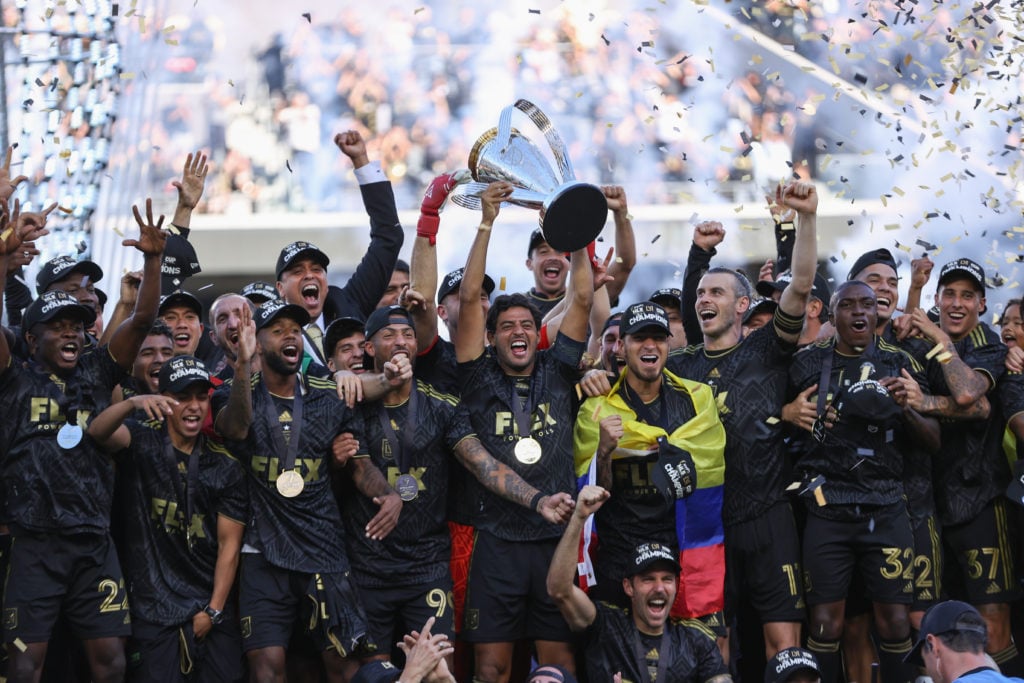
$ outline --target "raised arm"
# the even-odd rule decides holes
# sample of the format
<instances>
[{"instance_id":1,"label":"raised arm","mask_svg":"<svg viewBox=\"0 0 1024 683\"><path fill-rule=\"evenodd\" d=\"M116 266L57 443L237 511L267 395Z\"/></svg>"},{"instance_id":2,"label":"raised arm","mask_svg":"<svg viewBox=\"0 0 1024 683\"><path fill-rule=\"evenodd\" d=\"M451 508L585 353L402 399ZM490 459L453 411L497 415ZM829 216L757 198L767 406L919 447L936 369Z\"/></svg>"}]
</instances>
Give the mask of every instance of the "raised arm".
<instances>
[{"instance_id":1,"label":"raised arm","mask_svg":"<svg viewBox=\"0 0 1024 683\"><path fill-rule=\"evenodd\" d=\"M438 271L436 247L436 237L440 222L440 211L456 181L453 174L443 174L434 178L425 192L420 209L420 215L417 225L417 236L414 241L410 263L410 289L422 294L422 303L412 308L411 313L416 324L417 336L423 346L422 351L434 343L438 332L438 321L435 298L438 286Z\"/></svg>"},{"instance_id":2,"label":"raised arm","mask_svg":"<svg viewBox=\"0 0 1024 683\"><path fill-rule=\"evenodd\" d=\"M595 279L590 257L586 248L571 253L570 273L571 299L560 326L560 332L572 340L585 343L588 338L588 322L593 302L595 286L599 286L605 282L598 283ZM608 266L604 264L603 270Z\"/></svg>"},{"instance_id":3,"label":"raised arm","mask_svg":"<svg viewBox=\"0 0 1024 683\"><path fill-rule=\"evenodd\" d=\"M579 541L587 517L596 512L610 496L609 492L600 487L589 485L580 490L575 510L569 521L553 555L547 578L547 590L568 624L573 631L582 631L591 625L596 618L597 612L594 604L584 591L576 585L576 577Z\"/></svg>"},{"instance_id":4,"label":"raised arm","mask_svg":"<svg viewBox=\"0 0 1024 683\"><path fill-rule=\"evenodd\" d=\"M777 189L775 203L795 211L798 217L796 235L792 253L792 280L783 291L779 304L780 309L792 318L800 318L804 316L806 307L813 285L817 263L816 217L818 198L814 184L807 182L794 182ZM779 332L782 338L795 343L799 338L799 333Z\"/></svg>"},{"instance_id":5,"label":"raised arm","mask_svg":"<svg viewBox=\"0 0 1024 683\"><path fill-rule=\"evenodd\" d=\"M159 305L161 274L161 260L167 236L162 229L164 219L162 215L154 222L151 199L146 199L146 218L144 222L137 207L133 205L133 214L140 230L140 238L123 240L123 246L137 248L144 256L143 273L139 288L138 298L133 314L120 325L110 339L109 350L112 357L124 370L130 372L143 342L156 319Z\"/></svg>"},{"instance_id":6,"label":"raised arm","mask_svg":"<svg viewBox=\"0 0 1024 683\"><path fill-rule=\"evenodd\" d=\"M370 219L370 244L351 277L341 291L332 287L328 294L333 301L332 305L344 315L358 314L365 319L372 313L385 290L392 274L404 241L404 233L398 218L392 186L379 166L371 167L365 142L357 131L351 130L336 135L334 140L339 149L351 160L356 173L364 205Z\"/></svg>"},{"instance_id":7,"label":"raised arm","mask_svg":"<svg viewBox=\"0 0 1024 683\"><path fill-rule=\"evenodd\" d=\"M717 254L716 248L724 240L726 233L721 223L716 221L704 221L697 224L694 228L692 245L689 251L683 277L682 288L681 315L687 342L691 345L700 344L703 339L703 333L695 310L697 299L696 292L701 278L710 267L710 259Z\"/></svg>"},{"instance_id":8,"label":"raised arm","mask_svg":"<svg viewBox=\"0 0 1024 683\"><path fill-rule=\"evenodd\" d=\"M171 225L182 233L182 237L187 238L192 213L202 197L209 168L206 155L197 150L194 154L189 153L184 164L181 179L172 182L178 193L178 199Z\"/></svg>"},{"instance_id":9,"label":"raised arm","mask_svg":"<svg viewBox=\"0 0 1024 683\"><path fill-rule=\"evenodd\" d=\"M512 183L502 182L494 182L487 187L480 197L482 206L482 218L471 246L459 291L460 306L458 327L460 331L455 342L457 362L467 362L478 358L484 351L485 318L483 309L479 304L482 293L486 268L487 252L494 221L500 211L501 202L509 197L514 189Z\"/></svg>"},{"instance_id":10,"label":"raised arm","mask_svg":"<svg viewBox=\"0 0 1024 683\"><path fill-rule=\"evenodd\" d=\"M611 279L606 285L609 300L612 306L617 305L621 293L636 262L636 253L635 236L628 208L625 190L620 186L603 186L602 190L607 200L609 209L613 215L615 230L615 251L618 257L608 266L608 275Z\"/></svg>"},{"instance_id":11,"label":"raised arm","mask_svg":"<svg viewBox=\"0 0 1024 683\"><path fill-rule=\"evenodd\" d=\"M5 199L0 206L0 270L6 272L7 266L12 254L22 247L22 235L18 227L18 215L20 211L20 203L15 200L13 209L8 209L7 203ZM10 364L11 358L11 351L5 329L0 334L0 373L6 372ZM6 278L1 278L0 283L0 299L4 293ZM10 157L10 150L8 150L8 160Z\"/></svg>"},{"instance_id":12,"label":"raised arm","mask_svg":"<svg viewBox=\"0 0 1024 683\"><path fill-rule=\"evenodd\" d=\"M251 310L248 306L242 306L240 311L239 332L239 344L235 370L227 403L215 416L215 431L225 438L241 442L247 437L253 420L252 391L251 381L252 363L256 350L256 332Z\"/></svg>"}]
</instances>

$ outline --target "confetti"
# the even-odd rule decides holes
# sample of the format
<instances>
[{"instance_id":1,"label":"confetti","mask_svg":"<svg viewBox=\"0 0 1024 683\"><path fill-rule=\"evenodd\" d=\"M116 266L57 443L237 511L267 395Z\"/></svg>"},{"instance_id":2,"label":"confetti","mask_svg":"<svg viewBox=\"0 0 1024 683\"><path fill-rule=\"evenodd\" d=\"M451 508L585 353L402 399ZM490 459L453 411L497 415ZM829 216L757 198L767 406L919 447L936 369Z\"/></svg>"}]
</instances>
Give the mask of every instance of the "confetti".
<instances>
[{"instance_id":1,"label":"confetti","mask_svg":"<svg viewBox=\"0 0 1024 683\"><path fill-rule=\"evenodd\" d=\"M311 24L311 13L307 12L301 14L301 16L307 20L307 22Z\"/></svg>"},{"instance_id":2,"label":"confetti","mask_svg":"<svg viewBox=\"0 0 1024 683\"><path fill-rule=\"evenodd\" d=\"M505 275L500 277L499 286L499 291L503 291L502 292L506 291L506 279Z\"/></svg>"}]
</instances>

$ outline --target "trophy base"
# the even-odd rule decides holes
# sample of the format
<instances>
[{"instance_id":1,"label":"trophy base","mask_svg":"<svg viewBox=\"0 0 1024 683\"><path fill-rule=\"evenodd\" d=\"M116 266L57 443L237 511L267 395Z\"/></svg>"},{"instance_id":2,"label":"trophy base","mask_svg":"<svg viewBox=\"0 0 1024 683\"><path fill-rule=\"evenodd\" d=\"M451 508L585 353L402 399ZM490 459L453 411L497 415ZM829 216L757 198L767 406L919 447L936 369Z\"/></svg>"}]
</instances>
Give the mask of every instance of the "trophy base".
<instances>
[{"instance_id":1,"label":"trophy base","mask_svg":"<svg viewBox=\"0 0 1024 683\"><path fill-rule=\"evenodd\" d=\"M573 181L563 184L544 201L544 216L541 226L541 230L547 243L556 250L570 252L586 247L600 234L607 220L608 208L606 199L600 188L594 185L577 181Z\"/></svg>"}]
</instances>

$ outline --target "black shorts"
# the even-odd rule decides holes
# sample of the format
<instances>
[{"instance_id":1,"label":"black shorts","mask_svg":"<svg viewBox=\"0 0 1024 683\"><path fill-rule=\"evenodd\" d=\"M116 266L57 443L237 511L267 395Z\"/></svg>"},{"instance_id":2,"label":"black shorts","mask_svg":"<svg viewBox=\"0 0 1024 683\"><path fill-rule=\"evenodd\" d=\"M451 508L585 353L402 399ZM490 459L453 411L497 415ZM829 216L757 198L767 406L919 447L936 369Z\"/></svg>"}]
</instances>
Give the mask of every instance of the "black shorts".
<instances>
[{"instance_id":1,"label":"black shorts","mask_svg":"<svg viewBox=\"0 0 1024 683\"><path fill-rule=\"evenodd\" d=\"M369 634L372 640L386 652L406 633L412 630L421 631L428 618L435 617L432 634L445 634L454 641L454 602L452 594L452 583L448 574L430 583L408 586L399 586L384 588L373 588L360 585L358 577L354 577L368 620Z\"/></svg>"},{"instance_id":2,"label":"black shorts","mask_svg":"<svg viewBox=\"0 0 1024 683\"><path fill-rule=\"evenodd\" d=\"M572 633L557 607L547 594L546 577L558 539L526 542L506 541L478 530L474 544L469 573L464 626L461 636L464 641L477 643L506 642L525 639L568 642L572 640Z\"/></svg>"},{"instance_id":3,"label":"black shorts","mask_svg":"<svg viewBox=\"0 0 1024 683\"><path fill-rule=\"evenodd\" d=\"M934 515L929 515L922 519L911 522L914 545L914 596L910 611L925 611L941 599L942 591L943 555L942 544L937 521Z\"/></svg>"},{"instance_id":4,"label":"black shorts","mask_svg":"<svg viewBox=\"0 0 1024 683\"><path fill-rule=\"evenodd\" d=\"M860 574L866 594L874 603L910 604L913 597L913 541L905 504L899 503L866 511L859 520L830 520L808 513L804 534L803 557L807 603L812 606L846 599L855 568Z\"/></svg>"},{"instance_id":5,"label":"black shorts","mask_svg":"<svg viewBox=\"0 0 1024 683\"><path fill-rule=\"evenodd\" d=\"M3 607L4 642L10 643L18 639L25 643L48 642L59 616L63 615L74 637L82 640L112 637L126 637L131 631L128 598L115 547L109 535L93 534L49 534L20 532L12 535Z\"/></svg>"},{"instance_id":6,"label":"black shorts","mask_svg":"<svg viewBox=\"0 0 1024 683\"><path fill-rule=\"evenodd\" d=\"M177 683L187 681L199 683L231 683L242 679L244 673L240 634L237 616L233 608L225 608L223 623L214 626L202 640L195 640L191 619L177 626L166 626L135 619L126 651L126 683Z\"/></svg>"},{"instance_id":7,"label":"black shorts","mask_svg":"<svg viewBox=\"0 0 1024 683\"><path fill-rule=\"evenodd\" d=\"M293 629L297 625L312 641L318 652L334 648L342 657L374 655L376 648L368 638L365 612L350 582L348 573L304 573L272 566L261 553L242 553L240 563L239 594L240 626L244 652L278 646L287 648Z\"/></svg>"},{"instance_id":8,"label":"black shorts","mask_svg":"<svg viewBox=\"0 0 1024 683\"><path fill-rule=\"evenodd\" d=\"M947 587L951 594L974 605L993 603L1011 603L1020 597L1020 591L1014 580L1014 546L1013 535L1008 518L1005 499L997 498L989 503L974 519L962 524L945 526L942 530L942 538L946 555Z\"/></svg>"},{"instance_id":9,"label":"black shorts","mask_svg":"<svg viewBox=\"0 0 1024 683\"><path fill-rule=\"evenodd\" d=\"M726 613L731 622L741 598L748 600L760 617L762 623L779 622L802 622L806 613L803 591L803 579L800 562L800 543L792 511L788 502L781 502L774 505L760 517L726 527L725 532L726 584Z\"/></svg>"}]
</instances>

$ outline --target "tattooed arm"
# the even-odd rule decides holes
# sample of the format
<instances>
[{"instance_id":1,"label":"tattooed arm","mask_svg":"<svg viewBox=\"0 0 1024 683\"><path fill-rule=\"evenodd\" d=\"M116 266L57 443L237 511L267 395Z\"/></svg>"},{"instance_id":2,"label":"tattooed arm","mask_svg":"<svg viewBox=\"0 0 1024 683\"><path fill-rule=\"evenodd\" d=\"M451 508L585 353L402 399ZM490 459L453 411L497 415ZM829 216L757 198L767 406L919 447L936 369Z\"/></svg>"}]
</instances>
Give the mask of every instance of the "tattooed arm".
<instances>
[{"instance_id":1,"label":"tattooed arm","mask_svg":"<svg viewBox=\"0 0 1024 683\"><path fill-rule=\"evenodd\" d=\"M454 450L457 458L476 478L485 487L491 492L507 500L528 508L533 504L533 509L544 517L548 522L559 524L564 523L573 509L573 499L567 492L561 492L545 495L527 482L511 468L497 460L487 451L476 437L468 436L457 443Z\"/></svg>"},{"instance_id":2,"label":"tattooed arm","mask_svg":"<svg viewBox=\"0 0 1024 683\"><path fill-rule=\"evenodd\" d=\"M397 525L402 508L402 500L388 483L383 473L371 460L369 456L356 456L351 459L349 465L353 482L360 493L369 498L381 509L368 523L365 528L366 535L373 540L383 540Z\"/></svg>"}]
</instances>

